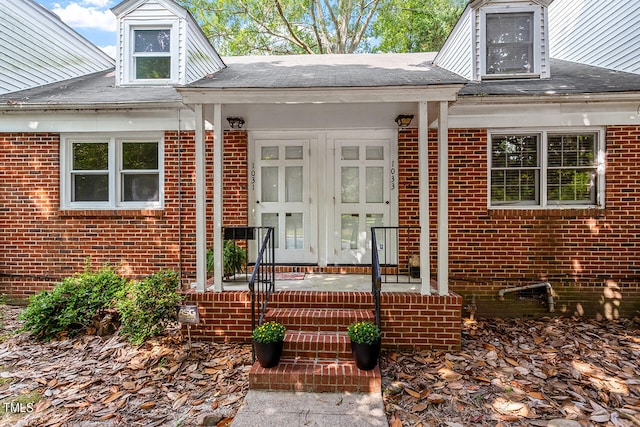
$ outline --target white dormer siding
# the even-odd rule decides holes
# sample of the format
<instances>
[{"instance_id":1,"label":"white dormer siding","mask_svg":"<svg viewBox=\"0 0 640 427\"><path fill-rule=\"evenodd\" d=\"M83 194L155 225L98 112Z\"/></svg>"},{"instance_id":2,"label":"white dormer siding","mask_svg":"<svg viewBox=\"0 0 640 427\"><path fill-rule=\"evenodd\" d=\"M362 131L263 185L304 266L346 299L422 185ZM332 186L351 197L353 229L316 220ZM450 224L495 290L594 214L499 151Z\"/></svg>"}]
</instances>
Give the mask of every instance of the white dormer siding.
<instances>
[{"instance_id":1,"label":"white dormer siding","mask_svg":"<svg viewBox=\"0 0 640 427\"><path fill-rule=\"evenodd\" d=\"M551 57L625 72L640 73L640 6L640 2L636 0L557 0L549 7L550 40Z\"/></svg>"},{"instance_id":2,"label":"white dormer siding","mask_svg":"<svg viewBox=\"0 0 640 427\"><path fill-rule=\"evenodd\" d=\"M548 40L547 7L551 0L531 0L527 1L509 0L477 0L469 4L435 60L434 64L456 73L467 79L478 81L485 79L508 78L550 78ZM520 49L527 49L528 62L523 60L521 65L515 59L503 69L492 66L488 60L488 31L495 28L495 23L498 19L520 19L529 23L530 27L527 32L528 40L519 40L514 43L505 43L505 49L516 52ZM513 58L519 58L514 52ZM489 20L494 22L487 24Z\"/></svg>"},{"instance_id":3,"label":"white dormer siding","mask_svg":"<svg viewBox=\"0 0 640 427\"><path fill-rule=\"evenodd\" d=\"M58 16L31 0L0 0L0 94L9 93L67 80L113 68L114 64L113 59L78 34L60 20Z\"/></svg>"},{"instance_id":4,"label":"white dormer siding","mask_svg":"<svg viewBox=\"0 0 640 427\"><path fill-rule=\"evenodd\" d=\"M117 85L184 85L198 80L223 68L224 64L191 15L184 9L171 0L126 0L112 9L117 18L118 28L117 32L118 36L116 66ZM136 35L139 41L146 34L148 39L162 39L162 43L154 42L145 50L140 44L136 44ZM142 62L151 63L155 68L140 66Z\"/></svg>"}]
</instances>

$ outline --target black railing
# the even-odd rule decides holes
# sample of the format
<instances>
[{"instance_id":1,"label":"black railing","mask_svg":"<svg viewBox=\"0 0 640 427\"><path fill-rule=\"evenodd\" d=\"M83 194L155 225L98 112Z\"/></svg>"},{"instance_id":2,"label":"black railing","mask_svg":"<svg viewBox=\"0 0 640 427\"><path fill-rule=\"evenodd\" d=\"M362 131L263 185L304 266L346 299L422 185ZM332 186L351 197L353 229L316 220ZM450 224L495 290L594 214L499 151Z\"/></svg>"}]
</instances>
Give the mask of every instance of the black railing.
<instances>
[{"instance_id":1,"label":"black railing","mask_svg":"<svg viewBox=\"0 0 640 427\"><path fill-rule=\"evenodd\" d=\"M274 227L265 227L266 233L264 234L248 284L250 293L251 303L251 323L252 331L259 325L263 323L270 296L275 290L275 240L273 237Z\"/></svg>"},{"instance_id":2,"label":"black railing","mask_svg":"<svg viewBox=\"0 0 640 427\"><path fill-rule=\"evenodd\" d=\"M372 248L376 248L372 252L372 260L376 259L379 265L381 283L420 283L420 226L398 226L396 227L372 227ZM375 269L372 265L372 270Z\"/></svg>"},{"instance_id":3,"label":"black railing","mask_svg":"<svg viewBox=\"0 0 640 427\"><path fill-rule=\"evenodd\" d=\"M372 257L372 267L371 271L372 277L372 292L374 303L375 322L377 327L381 328L381 291L382 283L381 268L378 251L378 247L376 235L376 228L372 228L371 236L372 240Z\"/></svg>"}]
</instances>

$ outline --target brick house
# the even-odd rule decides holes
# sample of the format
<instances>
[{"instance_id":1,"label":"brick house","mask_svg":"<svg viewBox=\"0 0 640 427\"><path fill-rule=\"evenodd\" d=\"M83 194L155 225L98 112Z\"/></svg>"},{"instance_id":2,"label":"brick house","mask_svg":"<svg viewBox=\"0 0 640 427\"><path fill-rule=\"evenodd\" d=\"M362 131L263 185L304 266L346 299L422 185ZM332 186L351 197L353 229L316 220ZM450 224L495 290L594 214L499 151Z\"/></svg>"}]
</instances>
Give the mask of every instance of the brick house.
<instances>
[{"instance_id":1,"label":"brick house","mask_svg":"<svg viewBox=\"0 0 640 427\"><path fill-rule=\"evenodd\" d=\"M616 18L586 6L577 11L569 0L471 0L440 53L219 58L189 13L171 0L126 0L112 9L118 20L118 55L113 61L32 0L11 0L0 4L2 35L0 81L0 216L3 225L0 258L0 293L24 298L81 269L89 256L95 264L114 263L129 277L140 277L167 267L180 272L185 288L195 285L191 298L202 307L204 322L196 334L243 340L249 336L247 291L224 291L222 267L222 230L236 226L275 226L278 270L369 274L372 261L371 227L411 227L416 234L374 247L381 253L394 248L386 264L406 270L411 255L419 255L421 276L417 293L386 292L382 302L386 342L392 345L454 349L460 346L459 322L463 306L481 315L543 315L551 308L539 288L510 291L533 284L550 283L555 313L613 318L632 315L640 308L638 204L634 192L640 181L635 166L640 158L640 73L637 50L615 42L597 49L597 63L591 63L593 43L578 49L560 16L570 16L598 31L607 31L592 23ZM216 264L212 288L207 288L206 249L213 248ZM345 307L345 301L321 291L315 297L334 307ZM638 23L639 7L630 6L622 21ZM371 295L348 297L369 301Z\"/></svg>"}]
</instances>

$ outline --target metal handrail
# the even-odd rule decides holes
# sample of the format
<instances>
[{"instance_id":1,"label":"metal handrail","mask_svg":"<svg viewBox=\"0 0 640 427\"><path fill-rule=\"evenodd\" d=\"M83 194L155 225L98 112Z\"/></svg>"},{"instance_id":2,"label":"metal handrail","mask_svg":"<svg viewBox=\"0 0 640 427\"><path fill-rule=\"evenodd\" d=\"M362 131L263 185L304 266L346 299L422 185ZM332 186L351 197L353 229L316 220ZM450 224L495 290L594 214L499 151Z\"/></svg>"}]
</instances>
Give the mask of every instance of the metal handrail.
<instances>
[{"instance_id":1,"label":"metal handrail","mask_svg":"<svg viewBox=\"0 0 640 427\"><path fill-rule=\"evenodd\" d=\"M263 239L249 282L249 287L251 302L251 327L253 332L257 325L262 325L265 315L270 296L275 290L275 240L273 239L274 227L265 227L267 231ZM259 311L259 319L255 318ZM256 284L259 286L256 291Z\"/></svg>"},{"instance_id":2,"label":"metal handrail","mask_svg":"<svg viewBox=\"0 0 640 427\"><path fill-rule=\"evenodd\" d=\"M377 248L378 248L376 233L376 227L371 227L372 247L372 267L371 271L372 277L372 292L374 303L375 324L381 329L381 304L380 300L382 283L382 278L380 262Z\"/></svg>"}]
</instances>

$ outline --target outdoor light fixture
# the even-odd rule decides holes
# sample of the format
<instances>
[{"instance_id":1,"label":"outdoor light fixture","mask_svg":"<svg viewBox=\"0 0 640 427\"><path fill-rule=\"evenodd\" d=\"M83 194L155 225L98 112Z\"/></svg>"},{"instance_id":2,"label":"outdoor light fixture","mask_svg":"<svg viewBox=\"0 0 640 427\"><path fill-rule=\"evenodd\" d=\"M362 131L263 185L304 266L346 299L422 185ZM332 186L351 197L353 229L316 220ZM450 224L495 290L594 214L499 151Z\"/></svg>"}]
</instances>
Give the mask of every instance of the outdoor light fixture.
<instances>
[{"instance_id":1,"label":"outdoor light fixture","mask_svg":"<svg viewBox=\"0 0 640 427\"><path fill-rule=\"evenodd\" d=\"M415 115L410 114L408 115L398 115L395 119L395 121L399 127L405 127L409 126L414 116Z\"/></svg>"},{"instance_id":2,"label":"outdoor light fixture","mask_svg":"<svg viewBox=\"0 0 640 427\"><path fill-rule=\"evenodd\" d=\"M228 120L229 126L233 129L241 129L246 121L241 117L227 117L227 122Z\"/></svg>"}]
</instances>

